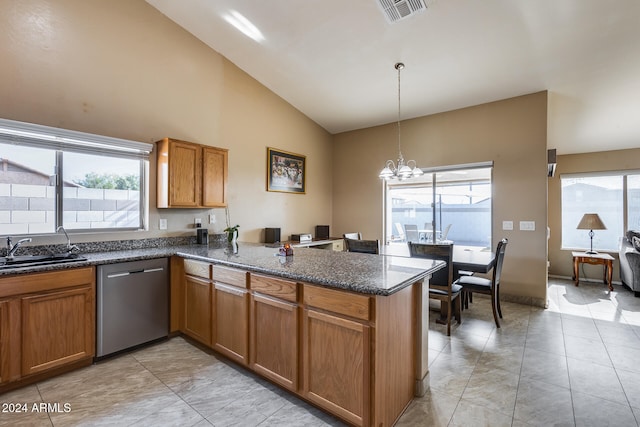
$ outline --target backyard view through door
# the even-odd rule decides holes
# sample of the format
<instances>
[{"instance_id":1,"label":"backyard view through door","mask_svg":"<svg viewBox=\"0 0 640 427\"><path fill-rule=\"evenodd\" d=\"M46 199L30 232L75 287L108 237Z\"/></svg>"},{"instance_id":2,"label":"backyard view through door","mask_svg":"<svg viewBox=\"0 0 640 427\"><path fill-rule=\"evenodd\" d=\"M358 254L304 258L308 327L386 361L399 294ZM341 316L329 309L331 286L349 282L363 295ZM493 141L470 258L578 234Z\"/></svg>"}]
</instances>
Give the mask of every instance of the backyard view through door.
<instances>
[{"instance_id":1,"label":"backyard view through door","mask_svg":"<svg viewBox=\"0 0 640 427\"><path fill-rule=\"evenodd\" d=\"M479 168L440 170L426 173L421 177L403 181L387 181L385 223L385 239L388 244L404 244L408 241L427 242L450 242L457 245L486 248L491 248L491 167L479 167Z\"/></svg>"}]
</instances>

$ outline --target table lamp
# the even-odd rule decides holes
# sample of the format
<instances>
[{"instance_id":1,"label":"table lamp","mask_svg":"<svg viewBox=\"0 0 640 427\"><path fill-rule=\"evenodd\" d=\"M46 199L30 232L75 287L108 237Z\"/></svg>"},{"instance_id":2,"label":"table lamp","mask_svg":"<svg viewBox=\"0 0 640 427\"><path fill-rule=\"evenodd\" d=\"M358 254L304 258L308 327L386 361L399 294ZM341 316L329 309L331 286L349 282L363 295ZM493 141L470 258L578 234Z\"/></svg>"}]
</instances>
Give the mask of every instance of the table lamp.
<instances>
[{"instance_id":1,"label":"table lamp","mask_svg":"<svg viewBox=\"0 0 640 427\"><path fill-rule=\"evenodd\" d=\"M591 245L590 250L585 252L587 254L597 254L597 251L593 251L593 238L594 234L593 230L606 230L606 226L605 226L597 213L586 213L582 218L577 227L579 229L590 230L589 234L591 241Z\"/></svg>"}]
</instances>

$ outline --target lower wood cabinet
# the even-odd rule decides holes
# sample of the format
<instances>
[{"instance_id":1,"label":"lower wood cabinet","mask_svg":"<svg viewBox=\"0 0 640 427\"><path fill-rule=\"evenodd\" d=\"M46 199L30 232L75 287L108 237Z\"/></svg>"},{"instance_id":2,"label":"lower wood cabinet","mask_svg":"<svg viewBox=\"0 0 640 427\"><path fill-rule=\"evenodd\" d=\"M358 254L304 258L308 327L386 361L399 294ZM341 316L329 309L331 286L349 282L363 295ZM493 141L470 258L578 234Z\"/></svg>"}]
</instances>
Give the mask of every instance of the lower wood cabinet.
<instances>
[{"instance_id":1,"label":"lower wood cabinet","mask_svg":"<svg viewBox=\"0 0 640 427\"><path fill-rule=\"evenodd\" d=\"M236 362L247 365L249 353L248 342L249 293L248 290L215 282L214 309L213 340L213 348Z\"/></svg>"},{"instance_id":2,"label":"lower wood cabinet","mask_svg":"<svg viewBox=\"0 0 640 427\"><path fill-rule=\"evenodd\" d=\"M210 281L207 279L186 275L184 282L184 303L183 332L192 338L208 346L212 345L212 297L213 287Z\"/></svg>"},{"instance_id":3,"label":"lower wood cabinet","mask_svg":"<svg viewBox=\"0 0 640 427\"><path fill-rule=\"evenodd\" d=\"M95 307L95 292L91 285L40 295L21 297L22 321L22 375L24 376L40 372L93 356L95 343L94 337L95 329L93 320Z\"/></svg>"},{"instance_id":4,"label":"lower wood cabinet","mask_svg":"<svg viewBox=\"0 0 640 427\"><path fill-rule=\"evenodd\" d=\"M36 378L45 378L49 371L59 372L67 367L71 368L92 362L95 354L95 269L90 267L58 271L0 277L0 383L4 387L13 387L18 381Z\"/></svg>"},{"instance_id":5,"label":"lower wood cabinet","mask_svg":"<svg viewBox=\"0 0 640 427\"><path fill-rule=\"evenodd\" d=\"M298 304L255 293L251 297L251 351L250 366L253 370L285 388L295 392L298 388L298 343L299 325Z\"/></svg>"},{"instance_id":6,"label":"lower wood cabinet","mask_svg":"<svg viewBox=\"0 0 640 427\"><path fill-rule=\"evenodd\" d=\"M370 327L362 323L310 309L304 309L303 341L304 382L303 395L306 399L356 425L368 425L370 409Z\"/></svg>"},{"instance_id":7,"label":"lower wood cabinet","mask_svg":"<svg viewBox=\"0 0 640 427\"><path fill-rule=\"evenodd\" d=\"M315 285L219 265L187 260L184 266L184 300L181 329L183 333L196 339L225 356L353 425L383 427L393 425L413 398L416 383L417 333L416 322L421 283L403 289L390 296L375 296Z\"/></svg>"},{"instance_id":8,"label":"lower wood cabinet","mask_svg":"<svg viewBox=\"0 0 640 427\"><path fill-rule=\"evenodd\" d=\"M0 384L4 383L9 381L9 360L11 348L9 339L10 335L9 326L9 300L0 300Z\"/></svg>"}]
</instances>

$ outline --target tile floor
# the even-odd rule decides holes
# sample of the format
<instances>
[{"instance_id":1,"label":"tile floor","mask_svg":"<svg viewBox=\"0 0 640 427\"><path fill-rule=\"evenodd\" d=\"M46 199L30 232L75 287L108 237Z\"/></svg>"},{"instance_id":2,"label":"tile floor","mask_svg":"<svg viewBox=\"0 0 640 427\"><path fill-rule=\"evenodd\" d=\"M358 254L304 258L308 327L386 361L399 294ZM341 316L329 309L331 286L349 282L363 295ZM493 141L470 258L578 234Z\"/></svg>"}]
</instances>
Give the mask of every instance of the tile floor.
<instances>
[{"instance_id":1,"label":"tile floor","mask_svg":"<svg viewBox=\"0 0 640 427\"><path fill-rule=\"evenodd\" d=\"M488 300L477 296L469 310L463 311L463 323L453 328L452 337L446 337L443 326L431 322L430 341L430 390L424 397L413 400L397 426L606 426L637 426L640 419L640 300L619 286L610 294L602 284L583 283L576 289L570 281L549 280L549 310L503 302L504 326L498 330L493 323ZM28 402L30 412L23 414L0 413L0 426L229 426L312 426L341 425L339 421L306 404L253 375L200 350L179 337L46 381L1 395L0 403ZM38 402L70 404L70 412L31 412L32 405Z\"/></svg>"}]
</instances>

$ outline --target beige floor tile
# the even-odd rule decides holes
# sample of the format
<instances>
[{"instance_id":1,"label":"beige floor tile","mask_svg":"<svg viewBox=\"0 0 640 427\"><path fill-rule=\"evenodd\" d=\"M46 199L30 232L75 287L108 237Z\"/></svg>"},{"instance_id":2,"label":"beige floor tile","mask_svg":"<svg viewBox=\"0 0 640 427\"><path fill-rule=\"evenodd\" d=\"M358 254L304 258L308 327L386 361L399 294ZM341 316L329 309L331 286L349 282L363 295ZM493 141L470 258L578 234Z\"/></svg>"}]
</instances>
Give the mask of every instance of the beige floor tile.
<instances>
[{"instance_id":1,"label":"beige floor tile","mask_svg":"<svg viewBox=\"0 0 640 427\"><path fill-rule=\"evenodd\" d=\"M441 426L443 427L448 425L451 419L460 399L458 397L437 391L431 390L422 397L415 399L407 409L396 425L398 427L414 427L431 426L436 427Z\"/></svg>"},{"instance_id":2,"label":"beige floor tile","mask_svg":"<svg viewBox=\"0 0 640 427\"><path fill-rule=\"evenodd\" d=\"M24 426L49 427L53 425L49 417L48 413L39 411L39 404L43 402L36 385L31 385L9 392L0 395L0 427Z\"/></svg>"},{"instance_id":3,"label":"beige floor tile","mask_svg":"<svg viewBox=\"0 0 640 427\"><path fill-rule=\"evenodd\" d=\"M526 380L531 380L545 382L570 389L567 361L566 357L552 353L540 351L533 349L525 349L521 373L521 381Z\"/></svg>"},{"instance_id":4,"label":"beige floor tile","mask_svg":"<svg viewBox=\"0 0 640 427\"><path fill-rule=\"evenodd\" d=\"M459 403L449 424L450 427L467 427L471 426L478 427L510 427L512 424L512 416L500 413L484 405L477 404L472 400L462 399Z\"/></svg>"},{"instance_id":5,"label":"beige floor tile","mask_svg":"<svg viewBox=\"0 0 640 427\"><path fill-rule=\"evenodd\" d=\"M429 369L429 383L432 390L438 392L443 393L460 398L468 383L476 364L468 363L465 359L443 354L438 359Z\"/></svg>"},{"instance_id":6,"label":"beige floor tile","mask_svg":"<svg viewBox=\"0 0 640 427\"><path fill-rule=\"evenodd\" d=\"M473 372L465 389L462 396L464 400L490 409L499 412L504 415L508 415L512 416L514 408L519 379L519 374L503 370L483 367L476 367Z\"/></svg>"},{"instance_id":7,"label":"beige floor tile","mask_svg":"<svg viewBox=\"0 0 640 427\"><path fill-rule=\"evenodd\" d=\"M631 407L636 409L640 409L640 373L636 372L621 370L616 370L619 379L621 383L627 399Z\"/></svg>"},{"instance_id":8,"label":"beige floor tile","mask_svg":"<svg viewBox=\"0 0 640 427\"><path fill-rule=\"evenodd\" d=\"M525 422L532 425L548 426L552 425L557 426L572 426L574 422L571 392L568 388L558 386L544 382L523 379L519 383L514 413L514 418Z\"/></svg>"},{"instance_id":9,"label":"beige floor tile","mask_svg":"<svg viewBox=\"0 0 640 427\"><path fill-rule=\"evenodd\" d=\"M556 332L548 333L550 332L542 332L538 330L528 333L525 345L525 349L530 349L547 352L564 356L566 355L563 335Z\"/></svg>"},{"instance_id":10,"label":"beige floor tile","mask_svg":"<svg viewBox=\"0 0 640 427\"><path fill-rule=\"evenodd\" d=\"M598 427L607 426L637 426L638 424L630 407L622 400L623 403L613 402L609 402L603 403L602 398L578 392L573 392L572 394L575 417L575 424L577 427L588 426Z\"/></svg>"},{"instance_id":11,"label":"beige floor tile","mask_svg":"<svg viewBox=\"0 0 640 427\"><path fill-rule=\"evenodd\" d=\"M572 391L593 395L609 402L625 402L626 398L619 380L613 367L606 366L589 361L567 358L569 372L570 386Z\"/></svg>"},{"instance_id":12,"label":"beige floor tile","mask_svg":"<svg viewBox=\"0 0 640 427\"><path fill-rule=\"evenodd\" d=\"M574 336L570 335L565 335L565 346L566 356L571 358L590 361L607 366L612 366L612 362L602 341L599 337L594 339Z\"/></svg>"}]
</instances>

